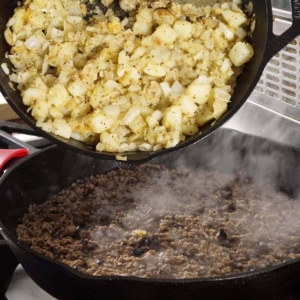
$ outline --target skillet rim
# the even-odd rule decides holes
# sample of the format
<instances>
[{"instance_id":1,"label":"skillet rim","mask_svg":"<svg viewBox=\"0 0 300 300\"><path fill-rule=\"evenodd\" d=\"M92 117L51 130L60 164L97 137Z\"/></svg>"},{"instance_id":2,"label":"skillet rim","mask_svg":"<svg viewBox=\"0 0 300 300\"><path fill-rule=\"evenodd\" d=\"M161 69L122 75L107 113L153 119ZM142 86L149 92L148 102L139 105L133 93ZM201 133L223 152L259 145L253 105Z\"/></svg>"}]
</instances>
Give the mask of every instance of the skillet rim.
<instances>
[{"instance_id":1,"label":"skillet rim","mask_svg":"<svg viewBox=\"0 0 300 300\"><path fill-rule=\"evenodd\" d=\"M206 283L225 282L245 279L249 279L276 272L295 264L300 266L300 257L272 266L262 269L224 276L213 277L180 279L154 278L145 278L133 276L95 276L82 273L67 265L57 260L48 257L33 250L18 240L12 232L6 228L0 218L0 233L2 232L5 240L9 240L13 245L30 254L57 266L61 269L65 270L73 277L79 278L83 280L93 282L97 281L102 282L128 282L132 281L144 283L149 283L161 285L180 285L178 284L186 285L194 283ZM33 157L38 156L45 152L52 151L54 149L58 149L64 152L72 152L60 147L57 145L51 145L51 146L33 153L25 157L19 159L12 167L8 169L0 179L0 197L3 192L1 188L8 176L13 176L13 172L17 172L18 167L32 159ZM300 153L300 149L280 142L277 142L267 138L262 138L254 135L241 132L233 129L223 128L223 131L243 136L247 136L256 139L262 139L274 144L274 143L296 152ZM126 165L130 165L134 166L134 164L125 163L121 163L120 166L114 166L113 169ZM10 249L14 252L12 248L9 244Z\"/></svg>"}]
</instances>

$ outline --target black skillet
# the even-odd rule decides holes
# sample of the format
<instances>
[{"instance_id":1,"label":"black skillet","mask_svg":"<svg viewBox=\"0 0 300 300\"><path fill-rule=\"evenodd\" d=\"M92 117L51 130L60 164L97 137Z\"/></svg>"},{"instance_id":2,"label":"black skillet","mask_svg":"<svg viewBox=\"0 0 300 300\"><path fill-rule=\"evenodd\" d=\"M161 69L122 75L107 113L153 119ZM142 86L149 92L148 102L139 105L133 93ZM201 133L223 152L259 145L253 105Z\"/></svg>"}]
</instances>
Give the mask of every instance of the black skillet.
<instances>
[{"instance_id":1,"label":"black skillet","mask_svg":"<svg viewBox=\"0 0 300 300\"><path fill-rule=\"evenodd\" d=\"M292 40L300 34L300 4L299 0L291 0L293 16L293 26L280 36L275 36L272 31L273 16L272 11L271 0L243 0L244 8L249 2L253 3L256 22L255 30L253 35L252 44L254 48L255 54L254 58L245 66L243 73L238 79L238 83L227 112L212 126L208 124L198 133L184 141L174 148L162 150L157 152L141 152L127 153L129 163L138 163L145 162L155 157L182 149L197 142L210 134L220 127L234 115L247 99L256 85L267 62L280 50ZM11 89L7 75L0 69L0 91L6 96L8 101L11 106L21 118L41 135L45 137L54 143L76 152L86 155L103 159L115 159L115 154L101 152L96 152L94 148L72 139L67 140L45 132L35 126L36 121L32 117L23 104L19 92ZM18 0L2 0L0 4L0 33L4 31L7 22L17 4ZM0 34L0 65L4 62L9 62L4 57L9 48L4 38L4 34Z\"/></svg>"},{"instance_id":2,"label":"black skillet","mask_svg":"<svg viewBox=\"0 0 300 300\"><path fill-rule=\"evenodd\" d=\"M119 162L104 160L82 155L57 146L52 146L20 159L7 169L0 182L0 231L15 256L6 251L6 256L0 257L0 267L6 267L8 261L15 267L19 261L32 279L47 292L58 299L67 300L119 299L130 300L150 300L157 299L168 300L205 299L209 300L256 299L273 300L300 299L300 259L296 259L271 268L244 274L218 278L176 280L146 279L130 277L94 277L81 274L71 268L37 253L18 241L14 235L15 229L20 219L30 204L39 204L44 202L49 196L68 186L78 178L98 173L105 173L114 168L131 168L135 166ZM273 185L292 196L296 196L300 190L300 184L298 179L300 174L300 151L267 140L226 129L219 129L216 133L201 141L197 144L180 152L154 159L152 163L162 163L171 168L184 163L189 168L203 170L215 170L227 173L234 173L241 170L261 183L265 182ZM12 276L13 268L8 270Z\"/></svg>"}]
</instances>

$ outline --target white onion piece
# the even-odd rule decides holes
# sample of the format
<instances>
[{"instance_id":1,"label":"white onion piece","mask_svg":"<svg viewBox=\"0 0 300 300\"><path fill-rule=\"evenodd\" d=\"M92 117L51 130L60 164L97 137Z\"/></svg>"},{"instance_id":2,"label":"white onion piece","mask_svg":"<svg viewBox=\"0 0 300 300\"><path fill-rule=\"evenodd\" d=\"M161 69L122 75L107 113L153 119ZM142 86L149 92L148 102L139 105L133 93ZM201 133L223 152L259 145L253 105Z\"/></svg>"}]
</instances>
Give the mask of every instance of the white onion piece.
<instances>
[{"instance_id":1,"label":"white onion piece","mask_svg":"<svg viewBox=\"0 0 300 300\"><path fill-rule=\"evenodd\" d=\"M119 105L108 105L103 108L104 112L108 114L109 115L114 116L118 116L120 113L120 109Z\"/></svg>"},{"instance_id":2,"label":"white onion piece","mask_svg":"<svg viewBox=\"0 0 300 300\"><path fill-rule=\"evenodd\" d=\"M171 92L174 93L180 94L184 94L185 89L184 88L178 81L175 81L171 88Z\"/></svg>"},{"instance_id":3,"label":"white onion piece","mask_svg":"<svg viewBox=\"0 0 300 300\"><path fill-rule=\"evenodd\" d=\"M41 41L40 40L36 38L36 36L32 35L34 36L32 36L28 39L24 43L27 49L32 50L40 48L41 44Z\"/></svg>"},{"instance_id":4,"label":"white onion piece","mask_svg":"<svg viewBox=\"0 0 300 300\"><path fill-rule=\"evenodd\" d=\"M140 109L136 107L131 107L133 108L130 108L128 112L125 115L123 119L124 124L129 125L139 114L140 116Z\"/></svg>"}]
</instances>

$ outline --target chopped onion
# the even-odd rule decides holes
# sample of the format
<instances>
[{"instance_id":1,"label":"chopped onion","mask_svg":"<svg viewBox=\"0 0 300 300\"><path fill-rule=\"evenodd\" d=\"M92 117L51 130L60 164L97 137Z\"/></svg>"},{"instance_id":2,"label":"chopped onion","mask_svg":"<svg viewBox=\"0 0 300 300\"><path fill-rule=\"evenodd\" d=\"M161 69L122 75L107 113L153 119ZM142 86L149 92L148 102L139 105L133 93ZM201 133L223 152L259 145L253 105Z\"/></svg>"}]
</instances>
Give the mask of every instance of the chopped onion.
<instances>
[{"instance_id":1,"label":"chopped onion","mask_svg":"<svg viewBox=\"0 0 300 300\"><path fill-rule=\"evenodd\" d=\"M168 83L169 82L163 82L161 83L160 84L160 85L165 97L167 97L171 91L171 89Z\"/></svg>"},{"instance_id":2,"label":"chopped onion","mask_svg":"<svg viewBox=\"0 0 300 300\"><path fill-rule=\"evenodd\" d=\"M108 105L103 108L104 112L108 114L108 115L117 116L120 114L120 109L119 105Z\"/></svg>"},{"instance_id":3,"label":"chopped onion","mask_svg":"<svg viewBox=\"0 0 300 300\"><path fill-rule=\"evenodd\" d=\"M2 63L1 66L1 67L5 74L9 75L10 73L9 69L6 63Z\"/></svg>"},{"instance_id":4,"label":"chopped onion","mask_svg":"<svg viewBox=\"0 0 300 300\"><path fill-rule=\"evenodd\" d=\"M171 88L171 92L174 93L180 94L184 94L185 89L184 88L179 82L180 81L175 81Z\"/></svg>"},{"instance_id":5,"label":"chopped onion","mask_svg":"<svg viewBox=\"0 0 300 300\"><path fill-rule=\"evenodd\" d=\"M129 125L139 114L140 116L140 109L136 107L131 107L133 108L130 108L128 112L126 114L123 119L124 124Z\"/></svg>"},{"instance_id":6,"label":"chopped onion","mask_svg":"<svg viewBox=\"0 0 300 300\"><path fill-rule=\"evenodd\" d=\"M120 86L116 81L112 80L109 80L105 83L104 87L105 89L109 89L111 90L119 88Z\"/></svg>"},{"instance_id":7,"label":"chopped onion","mask_svg":"<svg viewBox=\"0 0 300 300\"><path fill-rule=\"evenodd\" d=\"M32 50L40 48L41 44L42 44L40 40L33 35L34 36L32 36L28 39L24 43L27 48L27 49Z\"/></svg>"}]
</instances>

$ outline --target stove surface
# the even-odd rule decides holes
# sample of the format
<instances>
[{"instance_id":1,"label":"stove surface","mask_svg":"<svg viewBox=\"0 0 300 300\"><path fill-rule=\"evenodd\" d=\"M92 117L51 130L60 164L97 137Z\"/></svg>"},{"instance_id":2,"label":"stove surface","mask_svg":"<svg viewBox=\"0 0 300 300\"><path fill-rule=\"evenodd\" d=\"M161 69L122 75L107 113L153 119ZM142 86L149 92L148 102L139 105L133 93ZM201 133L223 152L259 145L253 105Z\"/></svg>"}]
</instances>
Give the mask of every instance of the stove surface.
<instances>
[{"instance_id":1,"label":"stove surface","mask_svg":"<svg viewBox=\"0 0 300 300\"><path fill-rule=\"evenodd\" d=\"M8 289L6 293L7 300L41 300L39 299L47 300L51 300L55 299L35 284L35 283L26 273L23 268L19 265L16 270L13 277Z\"/></svg>"}]
</instances>

